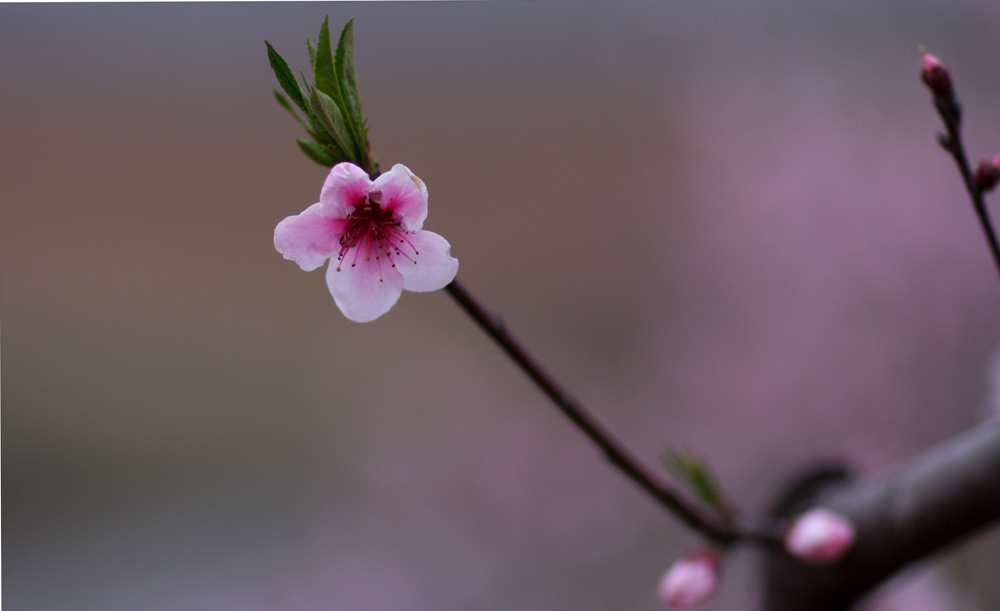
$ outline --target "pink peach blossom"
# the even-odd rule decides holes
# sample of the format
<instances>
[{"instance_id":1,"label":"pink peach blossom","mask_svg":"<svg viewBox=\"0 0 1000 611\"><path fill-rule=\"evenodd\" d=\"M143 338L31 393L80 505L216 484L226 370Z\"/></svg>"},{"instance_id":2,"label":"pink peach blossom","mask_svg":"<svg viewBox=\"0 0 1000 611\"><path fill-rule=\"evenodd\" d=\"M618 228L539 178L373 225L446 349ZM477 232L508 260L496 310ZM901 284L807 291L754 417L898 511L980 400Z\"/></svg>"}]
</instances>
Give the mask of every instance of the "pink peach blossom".
<instances>
[{"instance_id":1,"label":"pink peach blossom","mask_svg":"<svg viewBox=\"0 0 1000 611\"><path fill-rule=\"evenodd\" d=\"M807 562L817 564L827 564L839 560L853 545L855 537L854 527L846 518L830 510L822 508L815 508L803 514L795 520L785 538L786 549L792 554Z\"/></svg>"},{"instance_id":2,"label":"pink peach blossom","mask_svg":"<svg viewBox=\"0 0 1000 611\"><path fill-rule=\"evenodd\" d=\"M326 276L328 287L342 313L353 322L367 322L378 318L394 305L404 290L421 292L437 290L449 284L457 274L458 261L450 255L450 245L441 235L421 229L427 216L428 197L426 185L406 167L398 164L372 181L363 169L345 161L333 167L324 182L319 200L300 214L287 217L276 226L274 237L275 248L287 259L294 261L305 271L315 270L330 260Z\"/></svg>"}]
</instances>

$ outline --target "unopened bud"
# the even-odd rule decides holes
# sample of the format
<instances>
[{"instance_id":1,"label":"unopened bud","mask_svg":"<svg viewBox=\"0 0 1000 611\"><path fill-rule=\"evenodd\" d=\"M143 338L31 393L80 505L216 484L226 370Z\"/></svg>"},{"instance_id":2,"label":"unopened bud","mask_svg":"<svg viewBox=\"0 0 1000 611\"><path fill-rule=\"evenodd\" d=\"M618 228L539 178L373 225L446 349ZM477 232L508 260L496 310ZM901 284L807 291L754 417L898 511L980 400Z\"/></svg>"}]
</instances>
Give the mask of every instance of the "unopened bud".
<instances>
[{"instance_id":1,"label":"unopened bud","mask_svg":"<svg viewBox=\"0 0 1000 611\"><path fill-rule=\"evenodd\" d=\"M809 563L824 564L832 563L840 559L854 543L855 533L853 525L844 517L827 509L815 508L796 518L785 538L785 547L793 555Z\"/></svg>"},{"instance_id":2,"label":"unopened bud","mask_svg":"<svg viewBox=\"0 0 1000 611\"><path fill-rule=\"evenodd\" d=\"M980 161L975 172L974 177L975 181L982 192L989 192L1000 183L1000 154Z\"/></svg>"},{"instance_id":3,"label":"unopened bud","mask_svg":"<svg viewBox=\"0 0 1000 611\"><path fill-rule=\"evenodd\" d=\"M921 65L921 77L924 83L936 97L944 99L951 98L953 94L953 90L951 78L949 70L941 60L935 56L923 51Z\"/></svg>"},{"instance_id":4,"label":"unopened bud","mask_svg":"<svg viewBox=\"0 0 1000 611\"><path fill-rule=\"evenodd\" d=\"M721 560L720 551L710 548L698 552L676 563L666 572L659 585L659 596L663 602L676 609L689 609L705 603L714 595L718 588Z\"/></svg>"}]
</instances>

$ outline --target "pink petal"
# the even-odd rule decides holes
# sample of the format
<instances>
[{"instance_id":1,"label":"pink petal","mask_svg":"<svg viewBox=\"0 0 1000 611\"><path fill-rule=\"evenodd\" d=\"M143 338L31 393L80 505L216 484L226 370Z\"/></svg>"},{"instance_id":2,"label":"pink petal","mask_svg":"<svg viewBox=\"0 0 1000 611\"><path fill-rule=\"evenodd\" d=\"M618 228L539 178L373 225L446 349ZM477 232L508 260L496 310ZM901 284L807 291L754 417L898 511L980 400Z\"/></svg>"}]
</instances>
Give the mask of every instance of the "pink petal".
<instances>
[{"instance_id":1,"label":"pink petal","mask_svg":"<svg viewBox=\"0 0 1000 611\"><path fill-rule=\"evenodd\" d=\"M408 231L415 232L420 230L427 216L428 196L426 185L405 166L397 163L392 169L378 177L374 182L372 192L378 191L382 194L378 200L382 208L392 211Z\"/></svg>"},{"instance_id":2,"label":"pink petal","mask_svg":"<svg viewBox=\"0 0 1000 611\"><path fill-rule=\"evenodd\" d=\"M333 167L324 182L320 196L320 201L323 206L320 213L325 217L342 219L347 217L355 208L355 204L364 202L372 186L372 182L365 171L356 165L348 162L342 162Z\"/></svg>"},{"instance_id":3,"label":"pink petal","mask_svg":"<svg viewBox=\"0 0 1000 611\"><path fill-rule=\"evenodd\" d=\"M319 214L322 203L315 203L300 214L287 217L276 226L274 236L275 247L286 259L294 261L305 271L312 271L322 266L325 261L339 252L341 247L339 241L347 221L336 219L325 218Z\"/></svg>"},{"instance_id":4,"label":"pink petal","mask_svg":"<svg viewBox=\"0 0 1000 611\"><path fill-rule=\"evenodd\" d=\"M451 282L456 276L458 269L458 260L450 255L450 245L446 239L435 233L427 231L402 235L419 254L409 254L410 258L395 256L396 268L403 277L403 286L406 290L420 292L438 290Z\"/></svg>"},{"instance_id":5,"label":"pink petal","mask_svg":"<svg viewBox=\"0 0 1000 611\"><path fill-rule=\"evenodd\" d=\"M357 249L352 249L346 255L340 266L340 272L336 261L330 263L326 277L329 289L338 307L347 318L356 322L368 322L376 319L391 309L399 298L403 289L403 278L390 264L386 264L386 259L364 261L363 256L358 258L354 267L350 266Z\"/></svg>"}]
</instances>

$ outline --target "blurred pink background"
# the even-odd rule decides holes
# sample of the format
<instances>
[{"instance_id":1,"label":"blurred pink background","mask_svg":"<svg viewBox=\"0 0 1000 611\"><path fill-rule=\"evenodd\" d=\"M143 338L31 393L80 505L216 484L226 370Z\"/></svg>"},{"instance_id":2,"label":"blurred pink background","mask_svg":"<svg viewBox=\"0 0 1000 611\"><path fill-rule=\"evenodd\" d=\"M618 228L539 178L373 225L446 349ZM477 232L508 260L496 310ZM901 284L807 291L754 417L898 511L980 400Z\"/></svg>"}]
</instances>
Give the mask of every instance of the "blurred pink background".
<instances>
[{"instance_id":1,"label":"blurred pink background","mask_svg":"<svg viewBox=\"0 0 1000 611\"><path fill-rule=\"evenodd\" d=\"M354 17L360 86L373 146L384 167L404 162L430 186L430 228L451 240L463 279L611 429L652 465L667 447L688 447L706 457L740 507L758 512L793 472L820 459L845 457L866 475L880 472L988 416L989 369L1000 342L1000 283L954 166L933 140L939 122L918 79L919 43L950 63L965 108L967 145L974 160L1000 150L1000 5L992 0L812 3L750 2L98 5L0 5L3 508L4 602L12 610L272 610L659 609L655 586L664 569L699 542L607 465L443 293L406 294L388 315L366 326L349 322L337 312L320 272L305 273L273 251L272 227L315 201L325 172L296 150L301 128L273 101L265 38L299 69L326 13L335 29ZM995 571L1000 533L996 528L881 592L872 610L1000 609ZM728 562L724 590L708 609L756 609L756 555L742 550Z\"/></svg>"}]
</instances>

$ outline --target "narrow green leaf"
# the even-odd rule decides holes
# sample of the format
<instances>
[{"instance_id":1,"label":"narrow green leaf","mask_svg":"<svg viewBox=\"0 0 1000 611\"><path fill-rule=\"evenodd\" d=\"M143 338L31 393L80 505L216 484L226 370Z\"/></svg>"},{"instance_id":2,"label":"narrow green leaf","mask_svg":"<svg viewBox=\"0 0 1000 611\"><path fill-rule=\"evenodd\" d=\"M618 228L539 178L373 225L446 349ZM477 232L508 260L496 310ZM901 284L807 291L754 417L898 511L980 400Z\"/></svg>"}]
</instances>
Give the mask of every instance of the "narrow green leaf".
<instances>
[{"instance_id":1,"label":"narrow green leaf","mask_svg":"<svg viewBox=\"0 0 1000 611\"><path fill-rule=\"evenodd\" d=\"M336 164L339 160L335 158L332 154L323 147L315 142L301 139L298 139L297 142L301 150L311 159L315 162L326 167L331 167Z\"/></svg>"},{"instance_id":2,"label":"narrow green leaf","mask_svg":"<svg viewBox=\"0 0 1000 611\"><path fill-rule=\"evenodd\" d=\"M313 110L311 97L307 102L306 114L307 114L311 127L306 129L310 135L320 144L325 146L333 143L333 139L327 131L325 123ZM305 91L311 91L312 87L308 82L304 74L300 72Z\"/></svg>"},{"instance_id":3,"label":"narrow green leaf","mask_svg":"<svg viewBox=\"0 0 1000 611\"><path fill-rule=\"evenodd\" d=\"M313 112L332 140L331 146L344 153L344 159L358 163L361 157L354 148L343 116L337 104L325 93L315 87L310 90L310 104Z\"/></svg>"},{"instance_id":4,"label":"narrow green leaf","mask_svg":"<svg viewBox=\"0 0 1000 611\"><path fill-rule=\"evenodd\" d=\"M276 90L272 90L278 103L284 108L294 115L294 110L286 97L282 94Z\"/></svg>"},{"instance_id":5,"label":"narrow green leaf","mask_svg":"<svg viewBox=\"0 0 1000 611\"><path fill-rule=\"evenodd\" d=\"M278 103L284 108L304 127L308 130L308 126L295 111L286 97L276 90L272 90Z\"/></svg>"},{"instance_id":6,"label":"narrow green leaf","mask_svg":"<svg viewBox=\"0 0 1000 611\"><path fill-rule=\"evenodd\" d=\"M328 17L326 17L322 24L313 63L313 69L316 88L329 96L340 105L340 94L334 67L332 49L329 28Z\"/></svg>"},{"instance_id":7,"label":"narrow green leaf","mask_svg":"<svg viewBox=\"0 0 1000 611\"><path fill-rule=\"evenodd\" d=\"M362 114L360 98L356 74L354 50L353 19L347 22L341 34L334 58L334 66L343 102L342 109L346 116L352 135L359 150L367 150L367 137L364 118Z\"/></svg>"},{"instance_id":8,"label":"narrow green leaf","mask_svg":"<svg viewBox=\"0 0 1000 611\"><path fill-rule=\"evenodd\" d=\"M312 87L309 83L307 78L304 72L300 70L300 77L302 82L303 90L304 91L308 92Z\"/></svg>"},{"instance_id":9,"label":"narrow green leaf","mask_svg":"<svg viewBox=\"0 0 1000 611\"><path fill-rule=\"evenodd\" d=\"M693 454L686 452L670 452L665 455L664 459L671 471L703 502L719 511L724 516L729 518L731 513L714 479L702 461Z\"/></svg>"},{"instance_id":10,"label":"narrow green leaf","mask_svg":"<svg viewBox=\"0 0 1000 611\"><path fill-rule=\"evenodd\" d=\"M307 47L310 60L310 65L314 65L316 60L316 51L314 47L310 37L307 37Z\"/></svg>"},{"instance_id":11,"label":"narrow green leaf","mask_svg":"<svg viewBox=\"0 0 1000 611\"><path fill-rule=\"evenodd\" d=\"M307 106L306 113L310 120L313 124L308 123L301 118L291 105L285 96L276 90L273 91L279 105L286 109L305 130L312 138L321 144L327 144L331 141L322 125L318 125L318 120Z\"/></svg>"},{"instance_id":12,"label":"narrow green leaf","mask_svg":"<svg viewBox=\"0 0 1000 611\"><path fill-rule=\"evenodd\" d=\"M288 110L296 120L305 130L311 138L321 145L324 146L331 144L332 140L326 133L325 127L321 125L319 121L311 111L311 108L307 113L311 122L309 124L299 116L290 105L283 95L276 91L275 95L281 105Z\"/></svg>"},{"instance_id":13,"label":"narrow green leaf","mask_svg":"<svg viewBox=\"0 0 1000 611\"><path fill-rule=\"evenodd\" d=\"M267 47L269 62L274 72L281 87L296 105L305 112L306 110L306 100L296 80L287 63L276 51L269 43L265 41Z\"/></svg>"}]
</instances>

